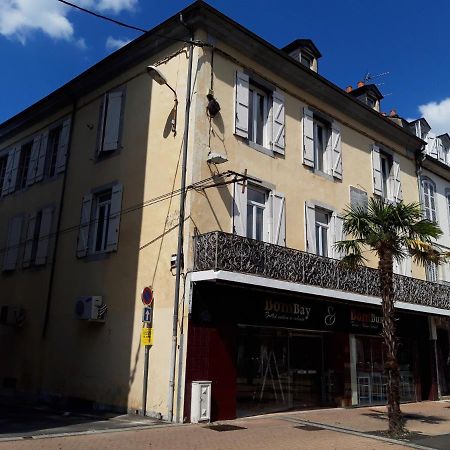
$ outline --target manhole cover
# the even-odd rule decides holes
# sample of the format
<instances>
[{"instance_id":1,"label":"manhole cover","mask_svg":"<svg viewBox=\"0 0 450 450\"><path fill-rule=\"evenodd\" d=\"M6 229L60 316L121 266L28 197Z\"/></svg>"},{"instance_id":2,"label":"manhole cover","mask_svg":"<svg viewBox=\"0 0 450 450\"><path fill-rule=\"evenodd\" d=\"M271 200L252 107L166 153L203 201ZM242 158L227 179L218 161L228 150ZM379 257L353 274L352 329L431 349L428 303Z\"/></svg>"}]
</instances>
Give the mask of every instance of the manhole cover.
<instances>
[{"instance_id":1,"label":"manhole cover","mask_svg":"<svg viewBox=\"0 0 450 450\"><path fill-rule=\"evenodd\" d=\"M319 431L325 429L320 427L312 425L302 425L298 426L295 426L294 428L306 431Z\"/></svg>"},{"instance_id":2,"label":"manhole cover","mask_svg":"<svg viewBox=\"0 0 450 450\"><path fill-rule=\"evenodd\" d=\"M234 425L224 424L221 424L217 425L210 425L203 428L205 428L220 432L227 431L233 431L238 430L247 429L247 428Z\"/></svg>"}]
</instances>

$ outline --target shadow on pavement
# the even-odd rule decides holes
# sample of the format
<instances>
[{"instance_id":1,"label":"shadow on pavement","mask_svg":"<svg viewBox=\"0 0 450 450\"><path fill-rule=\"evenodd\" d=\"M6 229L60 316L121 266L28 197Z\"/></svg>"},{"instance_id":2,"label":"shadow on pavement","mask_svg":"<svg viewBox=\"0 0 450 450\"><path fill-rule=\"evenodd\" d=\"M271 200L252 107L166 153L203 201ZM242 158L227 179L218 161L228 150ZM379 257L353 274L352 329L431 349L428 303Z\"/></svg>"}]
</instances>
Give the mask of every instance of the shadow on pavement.
<instances>
[{"instance_id":1,"label":"shadow on pavement","mask_svg":"<svg viewBox=\"0 0 450 450\"><path fill-rule=\"evenodd\" d=\"M426 415L414 413L402 413L407 425L409 420L416 421L429 424L437 424L442 423L447 421L447 419L438 416ZM382 420L387 422L387 413L375 410L371 410L371 412L361 414L364 416Z\"/></svg>"}]
</instances>

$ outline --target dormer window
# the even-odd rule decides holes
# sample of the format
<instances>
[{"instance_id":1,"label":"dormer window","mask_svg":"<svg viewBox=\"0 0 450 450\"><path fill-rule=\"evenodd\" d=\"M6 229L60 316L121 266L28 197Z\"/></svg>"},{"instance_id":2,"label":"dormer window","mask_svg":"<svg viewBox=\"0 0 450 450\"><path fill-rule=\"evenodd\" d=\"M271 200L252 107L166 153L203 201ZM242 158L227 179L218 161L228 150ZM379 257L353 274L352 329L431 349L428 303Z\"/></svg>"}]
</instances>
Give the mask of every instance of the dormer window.
<instances>
[{"instance_id":1,"label":"dormer window","mask_svg":"<svg viewBox=\"0 0 450 450\"><path fill-rule=\"evenodd\" d=\"M374 109L375 109L377 104L377 100L374 97L370 96L366 96L366 100L365 101L368 106Z\"/></svg>"},{"instance_id":2,"label":"dormer window","mask_svg":"<svg viewBox=\"0 0 450 450\"><path fill-rule=\"evenodd\" d=\"M322 55L314 44L311 39L297 39L283 48L282 50L289 54L293 59L315 72L318 72L318 60Z\"/></svg>"},{"instance_id":3,"label":"dormer window","mask_svg":"<svg viewBox=\"0 0 450 450\"><path fill-rule=\"evenodd\" d=\"M300 62L304 65L310 69L312 69L313 68L314 58L313 56L304 51L302 51L300 55Z\"/></svg>"},{"instance_id":4,"label":"dormer window","mask_svg":"<svg viewBox=\"0 0 450 450\"><path fill-rule=\"evenodd\" d=\"M383 98L383 96L375 84L366 84L362 81L358 81L357 88L353 89L351 85L347 87L346 92L371 108L379 112L380 110L380 102Z\"/></svg>"}]
</instances>

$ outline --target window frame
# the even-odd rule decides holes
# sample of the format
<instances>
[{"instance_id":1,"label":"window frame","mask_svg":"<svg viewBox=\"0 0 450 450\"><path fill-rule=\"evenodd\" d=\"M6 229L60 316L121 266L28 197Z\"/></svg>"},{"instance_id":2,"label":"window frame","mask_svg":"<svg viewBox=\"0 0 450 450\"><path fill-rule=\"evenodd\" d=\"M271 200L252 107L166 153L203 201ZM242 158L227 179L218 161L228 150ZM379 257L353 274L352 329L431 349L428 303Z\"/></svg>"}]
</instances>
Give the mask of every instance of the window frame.
<instances>
[{"instance_id":1,"label":"window frame","mask_svg":"<svg viewBox=\"0 0 450 450\"><path fill-rule=\"evenodd\" d=\"M331 144L332 128L331 123L314 113L313 117L314 159L314 170L332 176L331 149L330 150ZM323 148L319 152L319 134L318 132L320 128L325 136L322 143Z\"/></svg>"},{"instance_id":2,"label":"window frame","mask_svg":"<svg viewBox=\"0 0 450 450\"><path fill-rule=\"evenodd\" d=\"M316 207L314 213L315 211L315 217L314 230L316 238L316 255L323 257L330 257L330 235L332 211L330 211L320 207ZM318 220L318 214L323 214L328 220L325 222ZM323 237L325 233L326 237L326 247L324 247ZM324 250L326 250L326 254L324 254Z\"/></svg>"},{"instance_id":3,"label":"window frame","mask_svg":"<svg viewBox=\"0 0 450 450\"><path fill-rule=\"evenodd\" d=\"M8 162L9 152L3 152L1 153L0 154L0 199L3 190L3 186L6 179L6 170Z\"/></svg>"},{"instance_id":4,"label":"window frame","mask_svg":"<svg viewBox=\"0 0 450 450\"><path fill-rule=\"evenodd\" d=\"M55 177L58 175L56 171L58 158L59 149L63 127L62 122L55 126L51 127L48 131L48 138L46 147L45 152L44 175L44 179L46 178L50 179ZM57 133L57 139L51 139L56 131ZM53 167L53 173L50 173L50 169Z\"/></svg>"},{"instance_id":5,"label":"window frame","mask_svg":"<svg viewBox=\"0 0 450 450\"><path fill-rule=\"evenodd\" d=\"M421 187L422 205L423 213L425 218L434 222L438 223L437 199L436 196L436 185L433 180L427 177L422 177L421 182ZM428 195L429 201L428 199L429 207L426 206L426 199ZM428 187L428 192L424 191L426 186ZM431 207L432 203L435 204L433 208ZM430 188L432 188L432 193L431 195ZM434 214L434 220L433 217L433 212Z\"/></svg>"},{"instance_id":6,"label":"window frame","mask_svg":"<svg viewBox=\"0 0 450 450\"><path fill-rule=\"evenodd\" d=\"M112 187L94 193L92 209L91 210L91 221L93 222L94 226L89 237L89 243L88 254L94 255L106 253L108 235L110 223L110 217L112 202ZM97 247L99 236L98 235L100 224L102 225L103 229L101 232L101 244L99 250ZM100 211L105 206L105 208L102 220L100 217ZM100 197L108 195L108 199L100 201Z\"/></svg>"},{"instance_id":7,"label":"window frame","mask_svg":"<svg viewBox=\"0 0 450 450\"><path fill-rule=\"evenodd\" d=\"M392 178L393 160L393 156L384 151L380 149L380 163L382 191L382 199L393 200L392 185ZM386 175L383 169L386 168Z\"/></svg>"},{"instance_id":8,"label":"window frame","mask_svg":"<svg viewBox=\"0 0 450 450\"><path fill-rule=\"evenodd\" d=\"M15 182L15 192L26 190L27 186L28 170L30 165L32 149L33 147L33 138L21 144L20 149L19 161L17 170L17 174Z\"/></svg>"},{"instance_id":9,"label":"window frame","mask_svg":"<svg viewBox=\"0 0 450 450\"><path fill-rule=\"evenodd\" d=\"M247 226L246 233L246 237L264 242L271 242L270 228L269 226L270 204L269 206L270 191L259 186L251 185L247 185L247 193L246 216ZM257 227L257 216L255 213L257 209L262 210L262 223L261 232L262 234L261 239L256 235ZM264 203L249 199L249 192L252 191L264 195ZM250 206L252 209L252 227L251 234L248 226L249 208Z\"/></svg>"},{"instance_id":10,"label":"window frame","mask_svg":"<svg viewBox=\"0 0 450 450\"><path fill-rule=\"evenodd\" d=\"M253 80L250 77L249 86L249 100L248 123L248 141L253 144L261 147L265 149L270 150L269 134L270 122L269 118L273 100L269 92ZM262 143L257 142L257 133L258 119L255 113L257 110L259 113L258 96L263 97L262 138Z\"/></svg>"}]
</instances>

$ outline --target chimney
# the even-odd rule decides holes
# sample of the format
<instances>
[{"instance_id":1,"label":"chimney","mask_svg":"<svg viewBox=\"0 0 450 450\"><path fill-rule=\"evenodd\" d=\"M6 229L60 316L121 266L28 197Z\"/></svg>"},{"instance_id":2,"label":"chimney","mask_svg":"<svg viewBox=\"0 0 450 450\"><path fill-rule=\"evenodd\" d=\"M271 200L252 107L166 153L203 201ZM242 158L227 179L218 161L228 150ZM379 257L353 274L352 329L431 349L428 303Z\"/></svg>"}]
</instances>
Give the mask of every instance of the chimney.
<instances>
[{"instance_id":1,"label":"chimney","mask_svg":"<svg viewBox=\"0 0 450 450\"><path fill-rule=\"evenodd\" d=\"M365 85L364 81L358 81L357 86L359 88L363 87Z\"/></svg>"},{"instance_id":2,"label":"chimney","mask_svg":"<svg viewBox=\"0 0 450 450\"><path fill-rule=\"evenodd\" d=\"M348 93L352 92L353 89L351 85L349 85L348 87L347 85L346 92Z\"/></svg>"},{"instance_id":3,"label":"chimney","mask_svg":"<svg viewBox=\"0 0 450 450\"><path fill-rule=\"evenodd\" d=\"M397 111L394 109L392 109L389 114L389 117L397 117Z\"/></svg>"}]
</instances>

